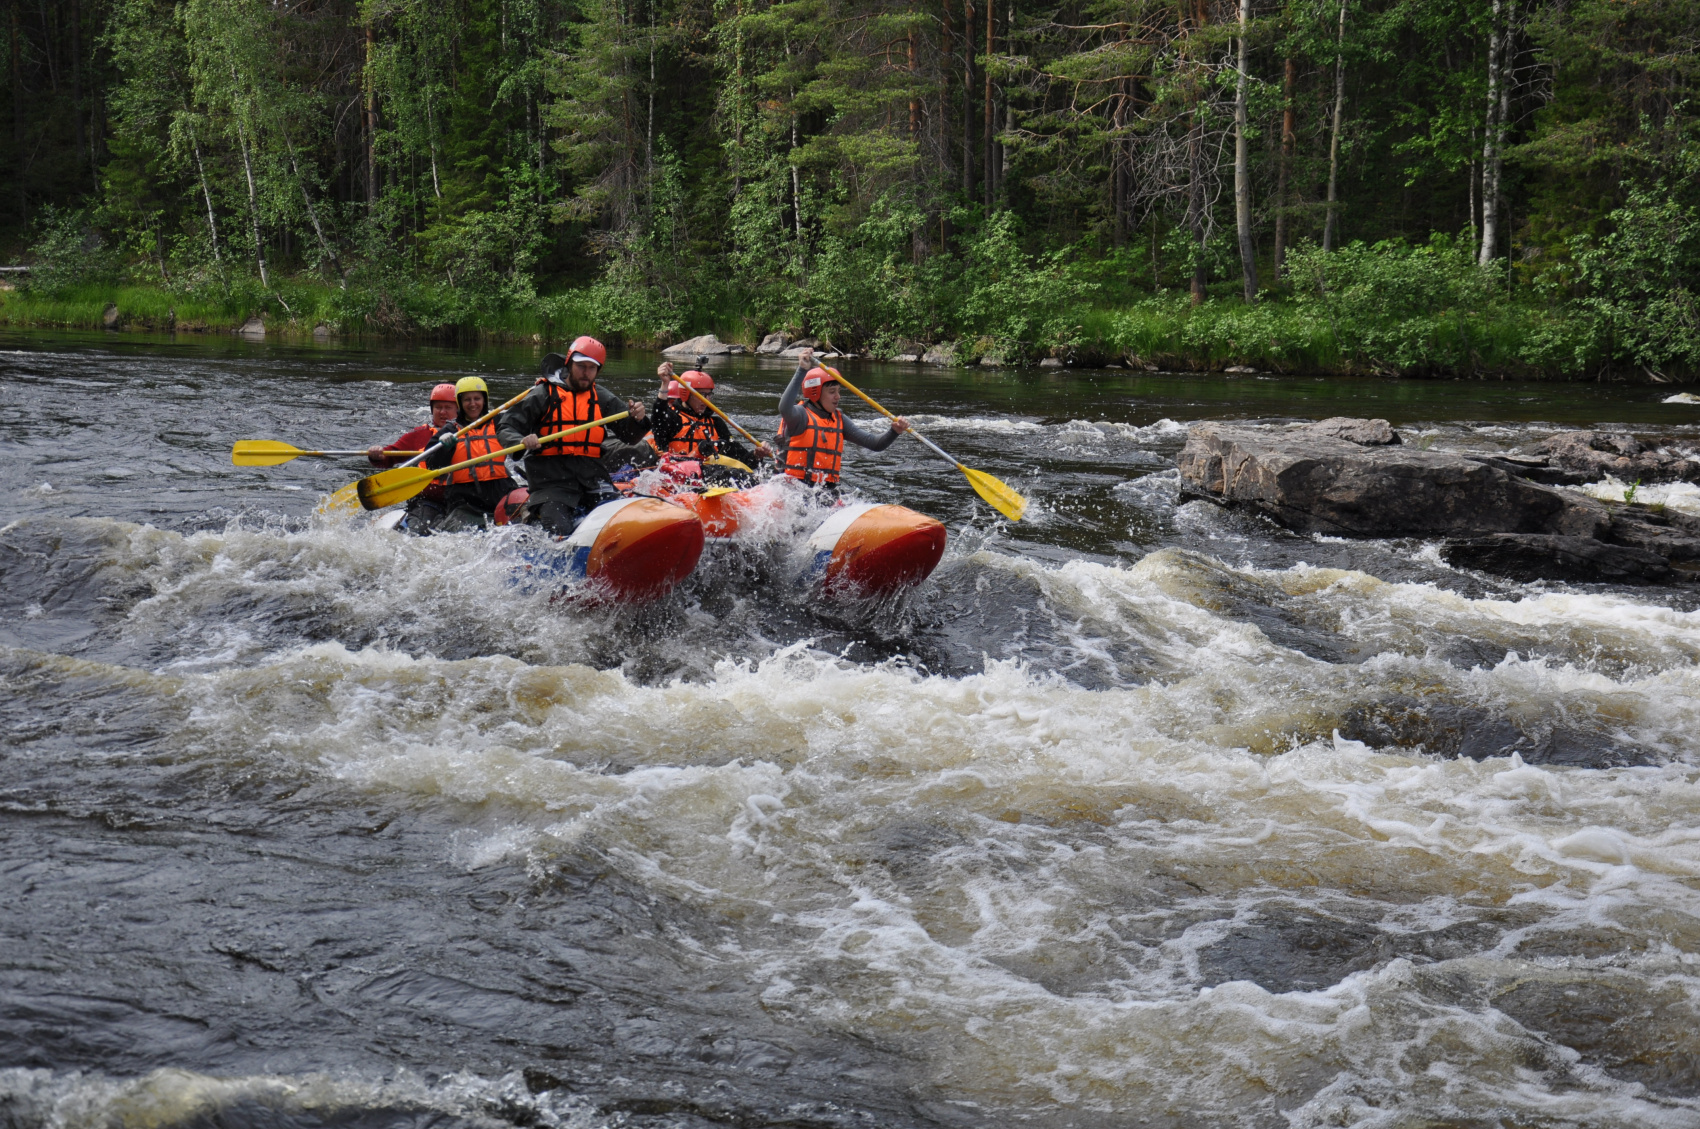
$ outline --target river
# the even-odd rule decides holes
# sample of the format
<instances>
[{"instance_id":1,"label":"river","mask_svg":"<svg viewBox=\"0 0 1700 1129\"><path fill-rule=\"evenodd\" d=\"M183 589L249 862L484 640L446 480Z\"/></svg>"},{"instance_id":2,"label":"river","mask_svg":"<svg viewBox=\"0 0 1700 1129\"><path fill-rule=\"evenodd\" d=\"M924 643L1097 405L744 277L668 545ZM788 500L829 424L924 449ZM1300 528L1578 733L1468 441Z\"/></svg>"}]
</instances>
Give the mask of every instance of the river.
<instances>
[{"instance_id":1,"label":"river","mask_svg":"<svg viewBox=\"0 0 1700 1129\"><path fill-rule=\"evenodd\" d=\"M0 335L0 723L0 1125L10 1129L397 1129L500 1126L1700 1126L1700 603L1693 590L1512 583L1448 568L1430 543L1301 537L1180 494L1173 462L1189 421L1233 417L1273 428L1331 415L1379 416L1437 450L1516 450L1563 426L1618 425L1700 446L1700 409L1644 387L856 366L851 377L959 456L1029 495L1029 520L1006 526L918 443L850 459L846 478L867 498L905 503L947 522L951 543L936 575L903 604L854 614L820 606L724 544L670 600L637 612L565 607L512 585L493 538L407 537L312 513L319 497L360 473L355 459L233 468L228 449L240 437L362 448L420 422L429 384L477 373L503 398L531 382L539 350L391 349L89 334ZM770 430L787 367L744 358L713 366L731 414ZM623 394L653 394L653 354L613 357L603 382Z\"/></svg>"}]
</instances>

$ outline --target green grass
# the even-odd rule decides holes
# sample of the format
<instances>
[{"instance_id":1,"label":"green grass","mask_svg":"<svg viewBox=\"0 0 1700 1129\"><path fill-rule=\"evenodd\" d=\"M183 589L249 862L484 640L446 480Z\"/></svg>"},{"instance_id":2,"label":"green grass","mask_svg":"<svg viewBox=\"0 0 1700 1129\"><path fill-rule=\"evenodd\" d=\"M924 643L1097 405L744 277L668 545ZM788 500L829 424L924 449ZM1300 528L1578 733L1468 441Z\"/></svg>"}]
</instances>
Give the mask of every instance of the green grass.
<instances>
[{"instance_id":1,"label":"green grass","mask_svg":"<svg viewBox=\"0 0 1700 1129\"><path fill-rule=\"evenodd\" d=\"M1272 293L1252 307L1235 296L1217 295L1194 307L1184 291L1165 291L1122 304L1081 306L1056 321L1071 328L1066 339L1076 359L1089 363L1121 358L1171 369L1218 370L1238 364L1275 372L1581 378L1598 369L1598 347L1573 310L1498 302L1431 310L1410 307L1390 312L1378 295L1331 294L1320 298ZM77 285L47 295L30 290L0 291L0 324L19 327L100 328L107 308L117 306L120 329L232 332L256 313L265 319L269 335L307 337L320 325L341 336L437 340L560 341L582 333L604 333L605 310L593 289L582 289L511 302L477 299L441 283L358 284L342 287L311 277L276 279L269 290L247 279L227 287L175 290L156 285ZM684 334L715 332L724 340L754 344L764 326L729 302L701 312ZM997 341L1002 356L1039 355L1042 349ZM642 330L623 335L627 344L654 345L666 342ZM958 353L972 361L974 333L966 333Z\"/></svg>"}]
</instances>

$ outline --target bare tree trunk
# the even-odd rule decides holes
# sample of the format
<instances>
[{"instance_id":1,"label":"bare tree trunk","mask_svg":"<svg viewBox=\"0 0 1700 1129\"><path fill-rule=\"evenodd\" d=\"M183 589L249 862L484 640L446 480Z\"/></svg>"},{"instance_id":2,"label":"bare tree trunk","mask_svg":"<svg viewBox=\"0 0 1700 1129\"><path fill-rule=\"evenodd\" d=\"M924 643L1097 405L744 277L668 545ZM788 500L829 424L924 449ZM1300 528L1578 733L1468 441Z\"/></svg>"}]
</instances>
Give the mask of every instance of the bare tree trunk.
<instances>
[{"instance_id":1,"label":"bare tree trunk","mask_svg":"<svg viewBox=\"0 0 1700 1129\"><path fill-rule=\"evenodd\" d=\"M912 89L909 101L909 135L912 142L919 147L920 117L920 102L917 93ZM913 87L918 81L915 30L910 28L907 37L907 66L909 74L909 80Z\"/></svg>"},{"instance_id":2,"label":"bare tree trunk","mask_svg":"<svg viewBox=\"0 0 1700 1129\"><path fill-rule=\"evenodd\" d=\"M1248 304L1256 301L1258 283L1252 227L1251 191L1247 132L1249 128L1246 95L1248 76L1248 40L1251 0L1240 0L1240 7L1235 114L1235 181L1234 186L1237 234L1242 267L1245 300Z\"/></svg>"},{"instance_id":3,"label":"bare tree trunk","mask_svg":"<svg viewBox=\"0 0 1700 1129\"><path fill-rule=\"evenodd\" d=\"M1114 224L1114 246L1119 249L1124 245L1126 226L1126 200L1128 192L1127 175L1121 133L1126 124L1128 91L1125 80L1118 82L1118 96L1112 118L1114 130L1111 145L1112 174L1111 183Z\"/></svg>"},{"instance_id":4,"label":"bare tree trunk","mask_svg":"<svg viewBox=\"0 0 1700 1129\"><path fill-rule=\"evenodd\" d=\"M1333 249L1334 235L1337 224L1337 192L1340 136L1342 131L1345 90L1343 47L1347 0L1340 0L1336 63L1335 94L1331 131L1330 150L1330 165L1323 244L1323 249L1328 252Z\"/></svg>"},{"instance_id":5,"label":"bare tree trunk","mask_svg":"<svg viewBox=\"0 0 1700 1129\"><path fill-rule=\"evenodd\" d=\"M1490 34L1488 103L1483 153L1481 243L1478 261L1484 268L1494 259L1498 240L1498 221L1501 208L1501 182L1504 141L1509 110L1509 64L1511 56L1511 4L1494 0L1492 7L1493 26ZM1502 8L1505 15L1503 25L1501 21Z\"/></svg>"},{"instance_id":6,"label":"bare tree trunk","mask_svg":"<svg viewBox=\"0 0 1700 1129\"><path fill-rule=\"evenodd\" d=\"M366 151L365 156L367 200L369 207L375 204L377 195L375 149L375 136L377 124L377 114L375 88L372 69L375 46L375 28L369 21L365 28L365 64L363 78L365 93L364 119L366 139Z\"/></svg>"},{"instance_id":7,"label":"bare tree trunk","mask_svg":"<svg viewBox=\"0 0 1700 1129\"><path fill-rule=\"evenodd\" d=\"M938 154L943 180L948 181L950 173L948 166L950 147L949 109L951 96L950 81L952 70L952 55L954 47L950 0L941 0L942 17L938 108ZM940 227L940 247L947 246L952 234L948 209L941 207L939 219Z\"/></svg>"},{"instance_id":8,"label":"bare tree trunk","mask_svg":"<svg viewBox=\"0 0 1700 1129\"><path fill-rule=\"evenodd\" d=\"M251 232L254 244L255 255L262 286L269 287L269 278L258 221L257 191L251 163L245 131L239 115L237 122L238 129L239 144L246 176L250 205Z\"/></svg>"},{"instance_id":9,"label":"bare tree trunk","mask_svg":"<svg viewBox=\"0 0 1700 1129\"><path fill-rule=\"evenodd\" d=\"M1197 245L1191 283L1191 303L1196 306L1203 303L1207 295L1207 244L1210 227L1203 174L1204 137L1200 111L1197 104L1203 98L1198 86L1198 77L1193 75L1190 94L1194 104L1189 132L1189 188L1187 220ZM1208 0L1196 0L1194 18L1197 29L1201 30L1206 26L1208 18Z\"/></svg>"},{"instance_id":10,"label":"bare tree trunk","mask_svg":"<svg viewBox=\"0 0 1700 1129\"><path fill-rule=\"evenodd\" d=\"M436 135L434 121L434 110L431 100L427 97L427 121L429 133L431 172L435 199L441 199L442 195L438 173Z\"/></svg>"},{"instance_id":11,"label":"bare tree trunk","mask_svg":"<svg viewBox=\"0 0 1700 1129\"><path fill-rule=\"evenodd\" d=\"M985 206L989 214L995 206L996 178L994 143L994 99L991 60L994 50L995 10L995 0L987 0L986 6L983 129L983 149Z\"/></svg>"},{"instance_id":12,"label":"bare tree trunk","mask_svg":"<svg viewBox=\"0 0 1700 1129\"><path fill-rule=\"evenodd\" d=\"M653 152L656 69L653 3L650 7L649 60L649 81L647 107L646 146L646 175L651 183L648 191L653 209L653 183L654 175Z\"/></svg>"},{"instance_id":13,"label":"bare tree trunk","mask_svg":"<svg viewBox=\"0 0 1700 1129\"><path fill-rule=\"evenodd\" d=\"M963 151L962 190L965 198L972 200L975 184L975 171L973 155L973 134L974 41L973 28L974 11L972 0L964 0L964 16L965 20L963 54L964 72L963 111Z\"/></svg>"},{"instance_id":14,"label":"bare tree trunk","mask_svg":"<svg viewBox=\"0 0 1700 1129\"><path fill-rule=\"evenodd\" d=\"M802 235L800 193L800 174L795 162L791 161L792 200L795 232L799 257L801 256ZM799 143L798 122L794 107L795 89L791 93L792 111L790 115L790 149L794 153ZM788 63L792 56L791 47L787 38L785 45L785 51Z\"/></svg>"},{"instance_id":15,"label":"bare tree trunk","mask_svg":"<svg viewBox=\"0 0 1700 1129\"><path fill-rule=\"evenodd\" d=\"M27 219L26 175L28 162L25 155L23 97L21 66L21 32L18 13L19 0L13 0L10 13L10 41L15 177L18 216L21 223Z\"/></svg>"},{"instance_id":16,"label":"bare tree trunk","mask_svg":"<svg viewBox=\"0 0 1700 1129\"><path fill-rule=\"evenodd\" d=\"M206 206L210 237L216 266L222 266L222 261L213 202L205 172L202 154L198 144L198 138L191 124L190 131L191 143Z\"/></svg>"},{"instance_id":17,"label":"bare tree trunk","mask_svg":"<svg viewBox=\"0 0 1700 1129\"><path fill-rule=\"evenodd\" d=\"M1285 59L1283 86L1283 110L1281 147L1277 178L1275 239L1273 264L1274 278L1278 283L1283 277L1288 228L1288 189L1290 172L1296 141L1296 111L1293 97L1296 80L1296 63L1292 55Z\"/></svg>"},{"instance_id":18,"label":"bare tree trunk","mask_svg":"<svg viewBox=\"0 0 1700 1129\"><path fill-rule=\"evenodd\" d=\"M312 199L299 168L296 151L286 132L285 139L289 149L289 156L291 167L303 196L307 211L322 253L326 255L339 278L342 288L346 290L346 274L341 266L339 256L326 240Z\"/></svg>"},{"instance_id":19,"label":"bare tree trunk","mask_svg":"<svg viewBox=\"0 0 1700 1129\"><path fill-rule=\"evenodd\" d=\"M77 164L82 165L85 152L85 138L82 114L81 62L81 0L71 0L69 17L71 34L73 109L75 151Z\"/></svg>"}]
</instances>

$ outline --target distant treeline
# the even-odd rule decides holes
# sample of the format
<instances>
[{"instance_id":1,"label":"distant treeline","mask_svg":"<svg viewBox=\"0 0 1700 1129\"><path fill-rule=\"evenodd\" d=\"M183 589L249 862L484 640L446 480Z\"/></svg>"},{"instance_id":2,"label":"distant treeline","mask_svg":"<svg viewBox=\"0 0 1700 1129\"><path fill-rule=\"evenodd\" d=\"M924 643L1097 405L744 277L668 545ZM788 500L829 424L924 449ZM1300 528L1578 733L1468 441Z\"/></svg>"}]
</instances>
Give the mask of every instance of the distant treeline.
<instances>
[{"instance_id":1,"label":"distant treeline","mask_svg":"<svg viewBox=\"0 0 1700 1129\"><path fill-rule=\"evenodd\" d=\"M877 353L954 340L963 356L1138 350L1141 334L1185 351L1183 325L1231 325L1244 357L1400 371L1694 372L1700 365L1700 148L1692 99L1700 76L1700 4L1685 0L1112 0L1053 5L1024 0L90 0L8 0L11 184L0 195L0 238L35 269L0 317L43 320L125 285L352 331L435 333L583 324L629 340L664 340L707 328L746 339L780 327Z\"/></svg>"}]
</instances>

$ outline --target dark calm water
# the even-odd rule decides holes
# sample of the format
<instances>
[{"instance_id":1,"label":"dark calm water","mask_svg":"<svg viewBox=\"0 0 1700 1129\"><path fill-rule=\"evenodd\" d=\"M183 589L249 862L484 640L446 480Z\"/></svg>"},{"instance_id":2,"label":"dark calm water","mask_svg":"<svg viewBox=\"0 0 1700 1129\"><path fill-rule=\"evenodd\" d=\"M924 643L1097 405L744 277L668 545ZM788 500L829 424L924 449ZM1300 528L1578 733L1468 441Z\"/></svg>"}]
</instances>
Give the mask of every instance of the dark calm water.
<instances>
[{"instance_id":1,"label":"dark calm water","mask_svg":"<svg viewBox=\"0 0 1700 1129\"><path fill-rule=\"evenodd\" d=\"M1700 409L1658 388L854 366L848 374L959 457L1027 493L1030 520L1006 526L918 443L851 459L848 480L868 499L901 502L947 522L952 543L936 576L898 607L824 608L788 579L785 543L714 544L683 591L645 610L573 609L510 583L511 537L405 538L314 511L320 497L361 473L355 459L231 467L236 438L362 448L416 424L431 383L477 373L501 399L529 384L542 349L452 351L9 333L0 348L0 1127L354 1126L1649 1125L1700 1126L1700 615L1692 590L1512 584L1447 568L1430 543L1307 538L1179 496L1173 459L1192 420L1234 418L1273 428L1331 415L1381 416L1437 450L1517 450L1561 427L1614 425L1700 447ZM790 367L745 358L713 366L723 408L765 434ZM621 394L654 395L653 354L613 358L603 382ZM1658 495L1694 507L1700 490Z\"/></svg>"}]
</instances>

